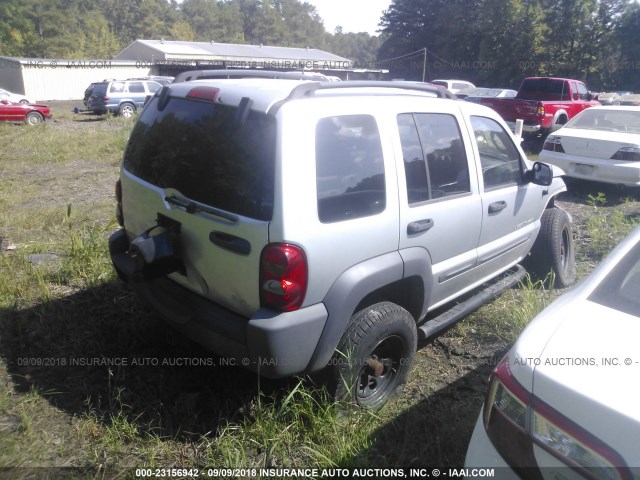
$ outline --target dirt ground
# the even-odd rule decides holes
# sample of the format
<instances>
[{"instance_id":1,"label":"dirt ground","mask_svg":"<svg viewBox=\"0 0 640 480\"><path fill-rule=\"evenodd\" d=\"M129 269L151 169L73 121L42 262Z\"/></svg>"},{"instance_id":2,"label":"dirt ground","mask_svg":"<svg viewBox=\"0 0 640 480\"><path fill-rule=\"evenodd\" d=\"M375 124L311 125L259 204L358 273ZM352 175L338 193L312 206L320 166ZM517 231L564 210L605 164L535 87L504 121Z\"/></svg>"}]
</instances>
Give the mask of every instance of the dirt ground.
<instances>
[{"instance_id":1,"label":"dirt ground","mask_svg":"<svg viewBox=\"0 0 640 480\"><path fill-rule=\"evenodd\" d=\"M395 420L380 428L366 456L375 455L384 463L407 467L425 465L462 467L468 442L486 390L488 375L511 345L498 336L474 335L462 336L447 331L437 338L421 344L409 382L392 407L402 412ZM630 215L640 215L640 196L636 191L592 183L571 183L569 192L561 195L558 204L571 213L580 274L584 275L596 266L597 260L590 252L590 240L587 227L588 218L594 214L594 207L588 203L588 194L602 191L608 201L600 207L600 212L609 212L623 208ZM112 199L117 165L106 167L97 166L87 158L68 164L54 166L49 172L46 166L38 172L51 180L49 187L52 192L64 188L79 207L85 203ZM108 119L85 113L72 114L73 107L82 107L81 101L51 102L57 113L51 125L57 129L113 129L113 124ZM36 201L68 203L69 199L53 195ZM405 443L398 450L399 437ZM394 452L394 458L387 458L390 450ZM481 320L482 311L475 317ZM34 175L29 170L24 175Z\"/></svg>"}]
</instances>

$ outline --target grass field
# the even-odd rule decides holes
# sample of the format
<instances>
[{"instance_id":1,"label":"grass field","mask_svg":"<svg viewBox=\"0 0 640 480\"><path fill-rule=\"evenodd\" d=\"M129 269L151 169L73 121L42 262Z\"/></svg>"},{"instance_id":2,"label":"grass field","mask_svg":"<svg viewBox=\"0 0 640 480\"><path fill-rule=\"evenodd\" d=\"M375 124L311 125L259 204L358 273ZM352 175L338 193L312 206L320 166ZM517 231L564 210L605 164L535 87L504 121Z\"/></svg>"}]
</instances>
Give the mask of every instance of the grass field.
<instances>
[{"instance_id":1,"label":"grass field","mask_svg":"<svg viewBox=\"0 0 640 480\"><path fill-rule=\"evenodd\" d=\"M532 283L508 292L437 339L421 345L415 367L405 391L378 414L336 407L310 378L266 381L240 368L224 365L219 358L170 330L115 279L107 252L107 236L115 229L113 191L123 150L133 121L72 114L68 103L55 107L56 122L37 127L0 125L0 140L5 147L0 153L0 235L3 249L0 259L0 467L16 467L7 478L27 478L34 467L46 468L50 478L136 478L136 468L245 468L462 467L466 446L483 399L487 375L529 320L556 295ZM633 192L610 191L567 195L561 202L574 215L582 276L633 226L638 203Z\"/></svg>"}]
</instances>

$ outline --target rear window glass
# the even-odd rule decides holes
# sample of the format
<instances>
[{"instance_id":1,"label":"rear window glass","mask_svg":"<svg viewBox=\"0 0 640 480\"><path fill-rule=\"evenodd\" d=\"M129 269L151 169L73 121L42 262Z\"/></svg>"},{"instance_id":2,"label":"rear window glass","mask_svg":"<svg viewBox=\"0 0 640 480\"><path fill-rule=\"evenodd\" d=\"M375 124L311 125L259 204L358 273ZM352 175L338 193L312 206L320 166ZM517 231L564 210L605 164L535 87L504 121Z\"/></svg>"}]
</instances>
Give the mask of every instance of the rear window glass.
<instances>
[{"instance_id":1,"label":"rear window glass","mask_svg":"<svg viewBox=\"0 0 640 480\"><path fill-rule=\"evenodd\" d=\"M273 208L273 189L275 162L276 123L272 116L251 111L244 122L239 122L238 108L229 106L172 97L163 111L158 111L156 98L144 110L132 132L124 157L124 167L136 176L161 188L173 188L189 199L233 213L261 220L270 220Z\"/></svg>"},{"instance_id":2,"label":"rear window glass","mask_svg":"<svg viewBox=\"0 0 640 480\"><path fill-rule=\"evenodd\" d=\"M570 100L570 92L568 87L568 83L563 80L555 79L542 78L538 79L532 79L524 80L518 92L518 98L523 99L530 99L534 100L545 99L566 100Z\"/></svg>"}]
</instances>

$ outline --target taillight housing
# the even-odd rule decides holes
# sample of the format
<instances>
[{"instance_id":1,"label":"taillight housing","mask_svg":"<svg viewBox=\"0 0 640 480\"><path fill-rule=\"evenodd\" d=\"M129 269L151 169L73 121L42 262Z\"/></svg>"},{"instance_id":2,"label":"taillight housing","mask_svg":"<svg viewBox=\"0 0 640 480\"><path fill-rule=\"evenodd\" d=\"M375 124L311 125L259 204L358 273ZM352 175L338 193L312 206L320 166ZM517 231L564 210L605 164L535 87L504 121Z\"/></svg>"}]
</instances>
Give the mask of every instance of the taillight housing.
<instances>
[{"instance_id":1,"label":"taillight housing","mask_svg":"<svg viewBox=\"0 0 640 480\"><path fill-rule=\"evenodd\" d=\"M117 204L116 207L116 217L119 225L124 226L124 221L122 205L122 190L121 179L117 179L115 186L115 196Z\"/></svg>"},{"instance_id":2,"label":"taillight housing","mask_svg":"<svg viewBox=\"0 0 640 480\"><path fill-rule=\"evenodd\" d=\"M103 99L103 101L105 104L109 102L110 98L108 96L104 96Z\"/></svg>"},{"instance_id":3,"label":"taillight housing","mask_svg":"<svg viewBox=\"0 0 640 480\"><path fill-rule=\"evenodd\" d=\"M640 146L628 146L626 147L622 147L610 158L615 160L634 161L640 161Z\"/></svg>"},{"instance_id":4,"label":"taillight housing","mask_svg":"<svg viewBox=\"0 0 640 480\"><path fill-rule=\"evenodd\" d=\"M530 393L513 378L509 365L509 357L507 354L502 360L492 375L490 385L485 402L483 417L485 428L489 437L496 448L507 462L516 469L526 468L526 478L542 479L534 456L532 443L528 431Z\"/></svg>"},{"instance_id":5,"label":"taillight housing","mask_svg":"<svg viewBox=\"0 0 640 480\"><path fill-rule=\"evenodd\" d=\"M616 451L550 406L527 391L513 376L509 366L509 355L502 360L492 375L483 411L483 422L488 435L495 447L503 457L524 479L542 479L533 451L533 444L538 445L568 466L578 471L587 478L610 480L628 480L632 478L631 473L623 459Z\"/></svg>"},{"instance_id":6,"label":"taillight housing","mask_svg":"<svg viewBox=\"0 0 640 480\"><path fill-rule=\"evenodd\" d=\"M545 115L545 110L544 105L540 104L537 107L536 114L541 117Z\"/></svg>"},{"instance_id":7,"label":"taillight housing","mask_svg":"<svg viewBox=\"0 0 640 480\"><path fill-rule=\"evenodd\" d=\"M549 135L545 140L543 146L543 150L552 151L561 153L565 153L564 149L562 145L560 136L553 136Z\"/></svg>"},{"instance_id":8,"label":"taillight housing","mask_svg":"<svg viewBox=\"0 0 640 480\"><path fill-rule=\"evenodd\" d=\"M293 311L300 308L305 298L308 281L308 270L306 256L303 250L295 245L283 243L269 244L262 252L260 263L260 298L262 307L283 311Z\"/></svg>"}]
</instances>

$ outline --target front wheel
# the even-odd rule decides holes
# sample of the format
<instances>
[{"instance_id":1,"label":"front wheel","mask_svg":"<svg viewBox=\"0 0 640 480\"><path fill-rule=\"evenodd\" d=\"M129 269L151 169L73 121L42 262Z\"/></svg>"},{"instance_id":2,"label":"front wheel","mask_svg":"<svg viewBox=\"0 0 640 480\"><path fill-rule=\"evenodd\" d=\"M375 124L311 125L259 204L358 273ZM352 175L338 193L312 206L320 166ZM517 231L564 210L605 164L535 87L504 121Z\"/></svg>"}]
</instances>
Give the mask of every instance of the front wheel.
<instances>
[{"instance_id":1,"label":"front wheel","mask_svg":"<svg viewBox=\"0 0 640 480\"><path fill-rule=\"evenodd\" d=\"M538 278L544 278L552 271L554 276L554 285L557 289L572 286L576 279L575 251L570 217L567 212L559 208L551 208L545 210L542 216L540 231L531 251L531 255L529 259L529 268Z\"/></svg>"},{"instance_id":2,"label":"front wheel","mask_svg":"<svg viewBox=\"0 0 640 480\"><path fill-rule=\"evenodd\" d=\"M26 115L25 119L25 123L32 125L34 125L39 124L44 122L44 118L40 113L36 112L31 112Z\"/></svg>"},{"instance_id":3,"label":"front wheel","mask_svg":"<svg viewBox=\"0 0 640 480\"><path fill-rule=\"evenodd\" d=\"M353 316L337 348L330 365L332 381L336 400L343 401L374 410L381 408L405 382L414 360L417 346L417 330L414 318L403 308L390 302L382 302L366 308Z\"/></svg>"}]
</instances>

